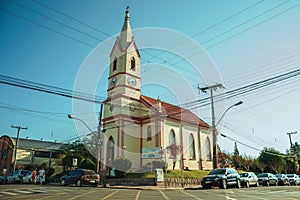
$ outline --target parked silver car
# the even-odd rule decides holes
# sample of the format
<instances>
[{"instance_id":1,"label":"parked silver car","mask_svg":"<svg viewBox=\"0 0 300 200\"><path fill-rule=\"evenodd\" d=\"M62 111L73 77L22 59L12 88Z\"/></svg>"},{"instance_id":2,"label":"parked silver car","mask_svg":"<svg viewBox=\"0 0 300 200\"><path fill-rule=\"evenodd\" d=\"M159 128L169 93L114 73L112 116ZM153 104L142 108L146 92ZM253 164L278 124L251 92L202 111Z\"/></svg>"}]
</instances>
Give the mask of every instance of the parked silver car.
<instances>
[{"instance_id":1,"label":"parked silver car","mask_svg":"<svg viewBox=\"0 0 300 200\"><path fill-rule=\"evenodd\" d=\"M23 177L25 175L29 172L31 171L27 170L16 170L12 175L7 177L7 183L22 183Z\"/></svg>"},{"instance_id":2,"label":"parked silver car","mask_svg":"<svg viewBox=\"0 0 300 200\"><path fill-rule=\"evenodd\" d=\"M257 176L252 172L242 172L241 174L240 172L240 177L241 183L243 187L249 187L253 185L254 186L259 187L259 184Z\"/></svg>"},{"instance_id":3,"label":"parked silver car","mask_svg":"<svg viewBox=\"0 0 300 200\"><path fill-rule=\"evenodd\" d=\"M268 186L273 185L277 186L278 184L278 179L274 174L268 173L263 173L261 174L260 174L256 177L258 177L258 181L260 185Z\"/></svg>"},{"instance_id":4,"label":"parked silver car","mask_svg":"<svg viewBox=\"0 0 300 200\"><path fill-rule=\"evenodd\" d=\"M291 185L300 185L300 179L298 175L294 174L287 174L287 176Z\"/></svg>"}]
</instances>

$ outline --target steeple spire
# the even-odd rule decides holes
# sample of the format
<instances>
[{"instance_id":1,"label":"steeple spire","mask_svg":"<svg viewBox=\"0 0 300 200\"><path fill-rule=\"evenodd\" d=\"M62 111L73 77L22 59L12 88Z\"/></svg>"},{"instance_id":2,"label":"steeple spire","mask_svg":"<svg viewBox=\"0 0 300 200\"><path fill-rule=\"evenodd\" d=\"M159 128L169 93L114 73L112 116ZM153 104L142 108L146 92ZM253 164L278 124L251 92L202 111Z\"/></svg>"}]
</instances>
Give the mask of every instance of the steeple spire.
<instances>
[{"instance_id":1,"label":"steeple spire","mask_svg":"<svg viewBox=\"0 0 300 200\"><path fill-rule=\"evenodd\" d=\"M126 7L124 23L120 34L119 41L120 39L120 44L122 49L125 50L128 46L133 40L133 35L131 29L129 17L129 6Z\"/></svg>"}]
</instances>

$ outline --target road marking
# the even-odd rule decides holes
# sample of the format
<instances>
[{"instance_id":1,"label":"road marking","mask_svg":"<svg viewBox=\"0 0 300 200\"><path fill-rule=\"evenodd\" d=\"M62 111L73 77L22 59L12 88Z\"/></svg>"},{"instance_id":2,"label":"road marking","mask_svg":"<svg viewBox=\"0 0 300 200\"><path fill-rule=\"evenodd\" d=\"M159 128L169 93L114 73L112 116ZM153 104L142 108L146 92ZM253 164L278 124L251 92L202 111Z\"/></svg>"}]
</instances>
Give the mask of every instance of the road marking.
<instances>
[{"instance_id":1,"label":"road marking","mask_svg":"<svg viewBox=\"0 0 300 200\"><path fill-rule=\"evenodd\" d=\"M44 196L40 199L35 199L38 200L42 200L56 197L61 195L66 194L66 192L63 192L59 193L53 196L51 195L46 197Z\"/></svg>"},{"instance_id":2,"label":"road marking","mask_svg":"<svg viewBox=\"0 0 300 200\"><path fill-rule=\"evenodd\" d=\"M226 196L226 199L231 200L236 200L236 199Z\"/></svg>"},{"instance_id":3,"label":"road marking","mask_svg":"<svg viewBox=\"0 0 300 200\"><path fill-rule=\"evenodd\" d=\"M101 200L104 200L110 197L119 192L119 190L116 191L102 198Z\"/></svg>"},{"instance_id":4,"label":"road marking","mask_svg":"<svg viewBox=\"0 0 300 200\"><path fill-rule=\"evenodd\" d=\"M0 193L5 194L6 194L14 196L17 196L18 194L10 192L8 192L4 191Z\"/></svg>"},{"instance_id":5,"label":"road marking","mask_svg":"<svg viewBox=\"0 0 300 200\"><path fill-rule=\"evenodd\" d=\"M94 192L96 192L96 190L92 190L86 193L84 193L80 195L74 196L76 197L69 198L69 200L72 200L77 198L88 194Z\"/></svg>"},{"instance_id":6,"label":"road marking","mask_svg":"<svg viewBox=\"0 0 300 200\"><path fill-rule=\"evenodd\" d=\"M34 189L30 191L32 191L33 192L44 193L48 192L43 190L38 189Z\"/></svg>"},{"instance_id":7,"label":"road marking","mask_svg":"<svg viewBox=\"0 0 300 200\"><path fill-rule=\"evenodd\" d=\"M141 190L139 190L136 196L135 200L138 200L141 192Z\"/></svg>"},{"instance_id":8,"label":"road marking","mask_svg":"<svg viewBox=\"0 0 300 200\"><path fill-rule=\"evenodd\" d=\"M34 192L32 192L27 190L28 191L24 190L15 191L18 193L30 194Z\"/></svg>"},{"instance_id":9,"label":"road marking","mask_svg":"<svg viewBox=\"0 0 300 200\"><path fill-rule=\"evenodd\" d=\"M181 192L194 198L199 200L203 200L202 199L194 195L188 193L184 191L181 191Z\"/></svg>"},{"instance_id":10,"label":"road marking","mask_svg":"<svg viewBox=\"0 0 300 200\"><path fill-rule=\"evenodd\" d=\"M170 200L169 199L160 189L158 190L166 200Z\"/></svg>"}]
</instances>

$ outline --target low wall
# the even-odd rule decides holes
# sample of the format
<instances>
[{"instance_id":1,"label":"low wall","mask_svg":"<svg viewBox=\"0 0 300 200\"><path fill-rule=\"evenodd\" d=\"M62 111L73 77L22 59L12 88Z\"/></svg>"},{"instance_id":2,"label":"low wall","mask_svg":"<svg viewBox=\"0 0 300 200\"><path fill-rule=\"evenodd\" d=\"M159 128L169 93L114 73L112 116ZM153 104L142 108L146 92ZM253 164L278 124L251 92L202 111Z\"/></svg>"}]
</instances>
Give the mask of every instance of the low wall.
<instances>
[{"instance_id":1,"label":"low wall","mask_svg":"<svg viewBox=\"0 0 300 200\"><path fill-rule=\"evenodd\" d=\"M116 185L135 186L152 186L157 185L155 179L156 178L115 178L111 179L107 179L103 182L112 186ZM166 181L163 183L159 184L161 185L165 185L165 182L167 182L168 184L168 186L176 186L180 187L190 185L199 185L200 187L201 181L200 179L187 178L183 179L179 178L169 178L167 179L163 179Z\"/></svg>"},{"instance_id":2,"label":"low wall","mask_svg":"<svg viewBox=\"0 0 300 200\"><path fill-rule=\"evenodd\" d=\"M201 185L201 181L200 179L192 178L183 178L185 179L177 178L168 178L167 180L165 179L166 182L168 182L168 186L182 186L180 187L184 186L191 185L196 185L200 186Z\"/></svg>"},{"instance_id":3,"label":"low wall","mask_svg":"<svg viewBox=\"0 0 300 200\"><path fill-rule=\"evenodd\" d=\"M156 185L155 178L115 178L111 179L107 179L103 182L105 182L105 184L110 184L111 186L116 185L136 186L151 186Z\"/></svg>"}]
</instances>

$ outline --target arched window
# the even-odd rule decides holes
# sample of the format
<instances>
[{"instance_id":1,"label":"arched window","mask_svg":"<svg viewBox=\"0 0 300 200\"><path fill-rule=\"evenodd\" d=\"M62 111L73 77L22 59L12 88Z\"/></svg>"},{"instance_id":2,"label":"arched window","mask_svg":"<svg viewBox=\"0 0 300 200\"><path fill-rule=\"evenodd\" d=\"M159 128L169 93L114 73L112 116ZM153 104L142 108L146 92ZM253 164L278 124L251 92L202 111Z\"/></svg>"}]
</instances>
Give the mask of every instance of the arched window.
<instances>
[{"instance_id":1,"label":"arched window","mask_svg":"<svg viewBox=\"0 0 300 200\"><path fill-rule=\"evenodd\" d=\"M107 159L108 163L107 161L108 166L111 166L114 159L114 147L115 145L114 140L112 136L110 136L107 144Z\"/></svg>"},{"instance_id":2,"label":"arched window","mask_svg":"<svg viewBox=\"0 0 300 200\"><path fill-rule=\"evenodd\" d=\"M135 62L135 58L133 56L131 59L131 69L134 70L135 70L136 63Z\"/></svg>"},{"instance_id":3,"label":"arched window","mask_svg":"<svg viewBox=\"0 0 300 200\"><path fill-rule=\"evenodd\" d=\"M176 143L175 134L173 130L171 130L170 133L170 147L172 145L176 145Z\"/></svg>"},{"instance_id":4,"label":"arched window","mask_svg":"<svg viewBox=\"0 0 300 200\"><path fill-rule=\"evenodd\" d=\"M211 153L211 146L209 138L207 137L205 142L206 152L206 156L207 160L212 160Z\"/></svg>"},{"instance_id":5,"label":"arched window","mask_svg":"<svg viewBox=\"0 0 300 200\"><path fill-rule=\"evenodd\" d=\"M195 158L196 160L195 155L195 144L193 134L190 134L189 141L190 146L189 144L190 150L190 159L194 160Z\"/></svg>"},{"instance_id":6,"label":"arched window","mask_svg":"<svg viewBox=\"0 0 300 200\"><path fill-rule=\"evenodd\" d=\"M117 69L117 60L118 59L114 58L113 65L113 70L112 68L113 71Z\"/></svg>"},{"instance_id":7,"label":"arched window","mask_svg":"<svg viewBox=\"0 0 300 200\"><path fill-rule=\"evenodd\" d=\"M147 141L151 141L152 139L152 133L151 126L148 126L147 129Z\"/></svg>"}]
</instances>

